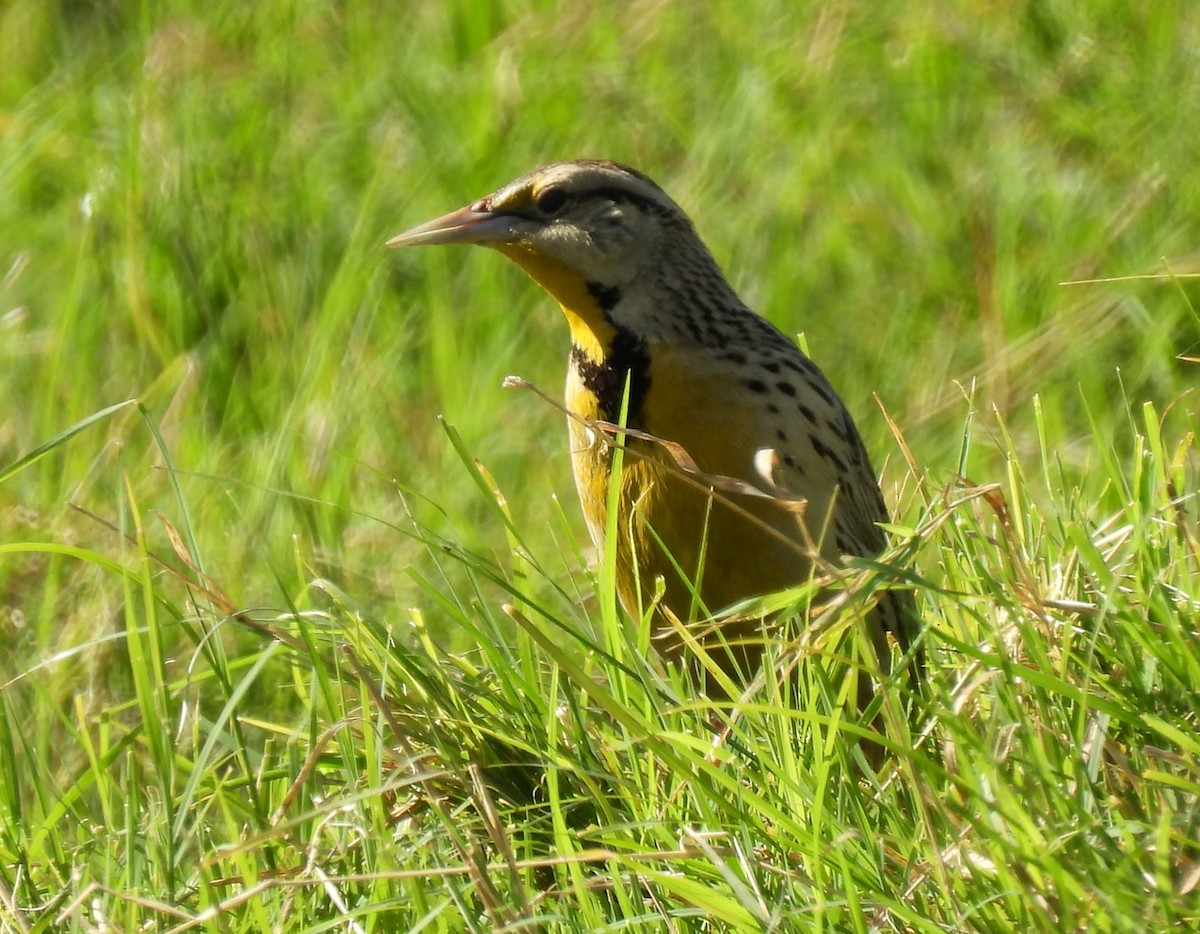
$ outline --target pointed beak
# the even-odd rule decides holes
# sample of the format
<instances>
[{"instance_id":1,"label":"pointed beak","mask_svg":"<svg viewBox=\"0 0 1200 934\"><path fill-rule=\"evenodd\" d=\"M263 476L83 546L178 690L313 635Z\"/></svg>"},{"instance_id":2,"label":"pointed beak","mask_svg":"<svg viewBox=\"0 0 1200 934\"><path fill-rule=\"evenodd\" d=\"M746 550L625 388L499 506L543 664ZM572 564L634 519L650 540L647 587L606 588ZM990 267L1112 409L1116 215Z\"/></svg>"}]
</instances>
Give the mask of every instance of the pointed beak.
<instances>
[{"instance_id":1,"label":"pointed beak","mask_svg":"<svg viewBox=\"0 0 1200 934\"><path fill-rule=\"evenodd\" d=\"M434 219L388 239L386 246L395 249L424 245L463 244L491 244L513 241L515 234L515 225L520 219L513 215L485 210L481 201Z\"/></svg>"}]
</instances>

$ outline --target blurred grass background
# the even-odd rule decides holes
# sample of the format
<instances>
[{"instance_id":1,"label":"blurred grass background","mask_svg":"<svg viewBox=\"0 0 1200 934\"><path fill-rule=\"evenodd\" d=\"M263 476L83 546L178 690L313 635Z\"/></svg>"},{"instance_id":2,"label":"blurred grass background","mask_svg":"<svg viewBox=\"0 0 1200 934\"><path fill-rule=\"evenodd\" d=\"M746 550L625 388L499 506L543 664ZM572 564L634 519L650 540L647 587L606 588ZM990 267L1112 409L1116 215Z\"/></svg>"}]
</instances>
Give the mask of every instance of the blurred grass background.
<instances>
[{"instance_id":1,"label":"blurred grass background","mask_svg":"<svg viewBox=\"0 0 1200 934\"><path fill-rule=\"evenodd\" d=\"M1126 400L1172 402L1195 384L1195 367L1179 360L1199 333L1180 286L1161 281L1063 287L1064 279L1194 271L1200 242L1200 129L1195 46L1200 18L1188 4L1163 4L1145 18L1116 4L946 2L888 10L851 3L599 4L583 9L531 3L205 5L26 2L5 5L0 218L0 393L5 401L0 460L11 461L103 405L137 397L163 432L215 577L235 571L243 602L278 604L276 574L290 575L294 553L360 592L403 602L414 548L379 519L405 521L395 484L441 505L468 546L486 549L497 533L436 425L439 412L457 427L534 529L572 496L560 415L498 386L511 371L556 392L565 359L565 331L554 307L514 270L481 250L388 255L380 244L391 233L479 196L541 161L584 155L616 158L647 170L687 208L747 301L806 342L855 410L878 462L896 450L869 394L877 391L924 465L942 479L955 472L967 387L986 427L997 409L1022 445L1037 392L1070 476L1092 459L1089 418L1127 454ZM2 535L100 538L97 525L64 508L72 502L112 519L124 476L147 506L163 509L168 485L146 431L128 414L90 432L0 488ZM0 594L48 640L76 641L73 607L98 595L77 591L71 572L36 561L0 565ZM997 468L984 445L968 471L981 481Z\"/></svg>"},{"instance_id":2,"label":"blurred grass background","mask_svg":"<svg viewBox=\"0 0 1200 934\"><path fill-rule=\"evenodd\" d=\"M805 342L857 415L901 524L916 522L915 486L871 394L877 393L936 489L961 469L976 483L1003 479L1014 455L1035 460L1048 447L1063 488L1090 515L1124 507L1129 492L1113 481L1135 452L1134 412L1153 401L1195 491L1199 331L1193 274L1200 272L1200 8L1191 3L935 2L922 4L597 2L233 3L6 0L0 17L0 470L108 404L141 401L102 420L0 482L0 543L57 542L120 558L126 546L103 522L130 529L129 500L138 503L152 550L173 551L155 510L193 537L205 571L240 606L286 609L315 577L328 579L381 617L420 604L432 633L449 646L468 644L417 582L445 572L413 533L420 526L485 555L507 551L503 525L437 423L442 414L491 472L535 548L551 553L562 540L560 508L581 540L561 415L529 395L501 390L502 377L515 372L556 394L567 349L565 327L549 300L494 254L461 249L389 255L387 236L476 198L542 161L591 155L630 163L657 179L687 210L746 301ZM95 709L124 696L130 678L118 643L126 603L118 580L95 564L27 548L0 557L0 685L53 658L7 694L43 745L56 735L54 711L80 694ZM917 554L917 569L936 581L944 569ZM976 438L960 461L969 412Z\"/></svg>"}]
</instances>

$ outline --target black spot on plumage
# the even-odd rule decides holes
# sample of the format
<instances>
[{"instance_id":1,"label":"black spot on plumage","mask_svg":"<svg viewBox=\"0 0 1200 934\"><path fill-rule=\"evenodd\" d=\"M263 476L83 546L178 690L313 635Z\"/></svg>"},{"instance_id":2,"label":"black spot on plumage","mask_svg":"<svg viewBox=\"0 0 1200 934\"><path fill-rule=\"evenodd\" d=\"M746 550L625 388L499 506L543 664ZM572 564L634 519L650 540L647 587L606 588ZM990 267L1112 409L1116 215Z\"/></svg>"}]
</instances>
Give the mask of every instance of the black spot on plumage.
<instances>
[{"instance_id":1,"label":"black spot on plumage","mask_svg":"<svg viewBox=\"0 0 1200 934\"><path fill-rule=\"evenodd\" d=\"M786 367L801 375L807 376L813 374L816 370L815 366L805 357L801 354L797 353L792 353L783 362Z\"/></svg>"},{"instance_id":2,"label":"black spot on plumage","mask_svg":"<svg viewBox=\"0 0 1200 934\"><path fill-rule=\"evenodd\" d=\"M864 467L870 462L864 444L848 411L842 410L842 436L848 443L852 462L857 466Z\"/></svg>"},{"instance_id":3,"label":"black spot on plumage","mask_svg":"<svg viewBox=\"0 0 1200 934\"><path fill-rule=\"evenodd\" d=\"M801 403L798 408L802 416L809 422L815 425L816 421L816 416L814 411L805 404Z\"/></svg>"},{"instance_id":4,"label":"black spot on plumage","mask_svg":"<svg viewBox=\"0 0 1200 934\"><path fill-rule=\"evenodd\" d=\"M619 421L627 381L629 385L629 397L626 423L628 427L638 427L642 408L650 383L650 359L644 343L631 331L619 327L602 361L593 361L579 346L573 346L570 355L570 365L578 374L585 389L596 398L600 417L611 422Z\"/></svg>"},{"instance_id":5,"label":"black spot on plumage","mask_svg":"<svg viewBox=\"0 0 1200 934\"><path fill-rule=\"evenodd\" d=\"M745 387L753 392L761 394L768 392L768 387L763 381L756 379L745 379L742 382Z\"/></svg>"},{"instance_id":6,"label":"black spot on plumage","mask_svg":"<svg viewBox=\"0 0 1200 934\"><path fill-rule=\"evenodd\" d=\"M832 408L838 407L838 401L832 390L818 374L814 373L814 378L807 379L807 384L810 389L818 395Z\"/></svg>"},{"instance_id":7,"label":"black spot on plumage","mask_svg":"<svg viewBox=\"0 0 1200 934\"><path fill-rule=\"evenodd\" d=\"M809 438L810 443L815 453L832 464L839 473L844 474L847 472L847 466L834 451L821 441L820 437L815 434L810 433Z\"/></svg>"},{"instance_id":8,"label":"black spot on plumage","mask_svg":"<svg viewBox=\"0 0 1200 934\"><path fill-rule=\"evenodd\" d=\"M616 286L610 286L597 282L587 282L586 287L588 292L593 297L604 312L610 312L620 302L622 295L620 288Z\"/></svg>"},{"instance_id":9,"label":"black spot on plumage","mask_svg":"<svg viewBox=\"0 0 1200 934\"><path fill-rule=\"evenodd\" d=\"M784 381L779 381L776 385L777 389L790 397L795 397L797 393L796 387L791 383Z\"/></svg>"}]
</instances>

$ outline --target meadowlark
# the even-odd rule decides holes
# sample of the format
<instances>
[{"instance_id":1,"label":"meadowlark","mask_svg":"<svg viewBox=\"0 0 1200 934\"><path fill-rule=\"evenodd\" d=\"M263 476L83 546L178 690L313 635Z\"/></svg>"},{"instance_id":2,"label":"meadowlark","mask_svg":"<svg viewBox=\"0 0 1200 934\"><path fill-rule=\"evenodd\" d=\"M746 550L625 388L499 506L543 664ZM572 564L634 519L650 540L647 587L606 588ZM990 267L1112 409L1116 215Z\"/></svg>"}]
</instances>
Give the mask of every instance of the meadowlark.
<instances>
[{"instance_id":1,"label":"meadowlark","mask_svg":"<svg viewBox=\"0 0 1200 934\"><path fill-rule=\"evenodd\" d=\"M611 162L588 160L547 164L458 210L389 239L389 247L473 243L493 248L515 263L561 305L572 341L565 384L573 473L591 538L602 549L613 462L613 436L595 427L622 421L628 432L617 500L616 583L621 601L636 619L648 606L658 631L679 636L679 622L697 621L743 600L793 587L811 578L815 557L836 563L844 555L873 556L884 550L887 510L856 423L823 374L783 333L740 301L682 209L645 174ZM888 631L905 650L913 637L910 595L888 589L869 614L868 627L882 667L888 670ZM740 684L752 674L761 655L760 622L745 622L718 635L720 665ZM681 642L667 638L666 655L678 654ZM860 703L870 697L870 684L859 692Z\"/></svg>"}]
</instances>

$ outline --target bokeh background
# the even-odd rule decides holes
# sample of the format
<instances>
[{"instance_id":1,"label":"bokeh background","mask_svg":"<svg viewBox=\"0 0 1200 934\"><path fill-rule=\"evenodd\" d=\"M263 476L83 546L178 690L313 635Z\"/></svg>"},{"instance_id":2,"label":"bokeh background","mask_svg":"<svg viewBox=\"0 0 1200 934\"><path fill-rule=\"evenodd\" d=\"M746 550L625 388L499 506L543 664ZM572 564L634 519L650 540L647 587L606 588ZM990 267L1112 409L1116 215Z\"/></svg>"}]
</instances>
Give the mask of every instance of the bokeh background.
<instances>
[{"instance_id":1,"label":"bokeh background","mask_svg":"<svg viewBox=\"0 0 1200 934\"><path fill-rule=\"evenodd\" d=\"M801 339L856 413L901 526L915 525L923 499L880 406L891 416L934 494L961 474L984 484L1030 469L1053 477L1081 512L1099 521L1129 498L1111 478L1131 470L1145 402L1192 485L1178 491L1195 517L1200 245L1200 4L937 0L925 3L798 2L552 2L481 0L381 3L6 0L0 7L0 548L0 681L10 713L44 748L60 734L53 710L111 705L131 689L121 633L128 601L119 567L138 557L127 535L143 527L149 549L166 557L176 551L163 516L235 605L270 612L311 605L320 579L380 619L420 606L433 637L451 646L470 642L430 593L459 592L461 567L441 561L430 536L505 563L505 525L442 426L447 423L502 490L533 551L558 558L564 579L587 563L560 413L530 394L501 389L503 376L517 373L556 396L568 348L565 326L550 300L499 257L482 250L386 251L388 236L482 195L541 162L587 155L624 161L654 177L688 212L746 302ZM937 582L942 567L917 550L917 571ZM495 602L500 592L471 584L464 601ZM183 606L188 588L155 569ZM231 646L258 636L226 630Z\"/></svg>"}]
</instances>

